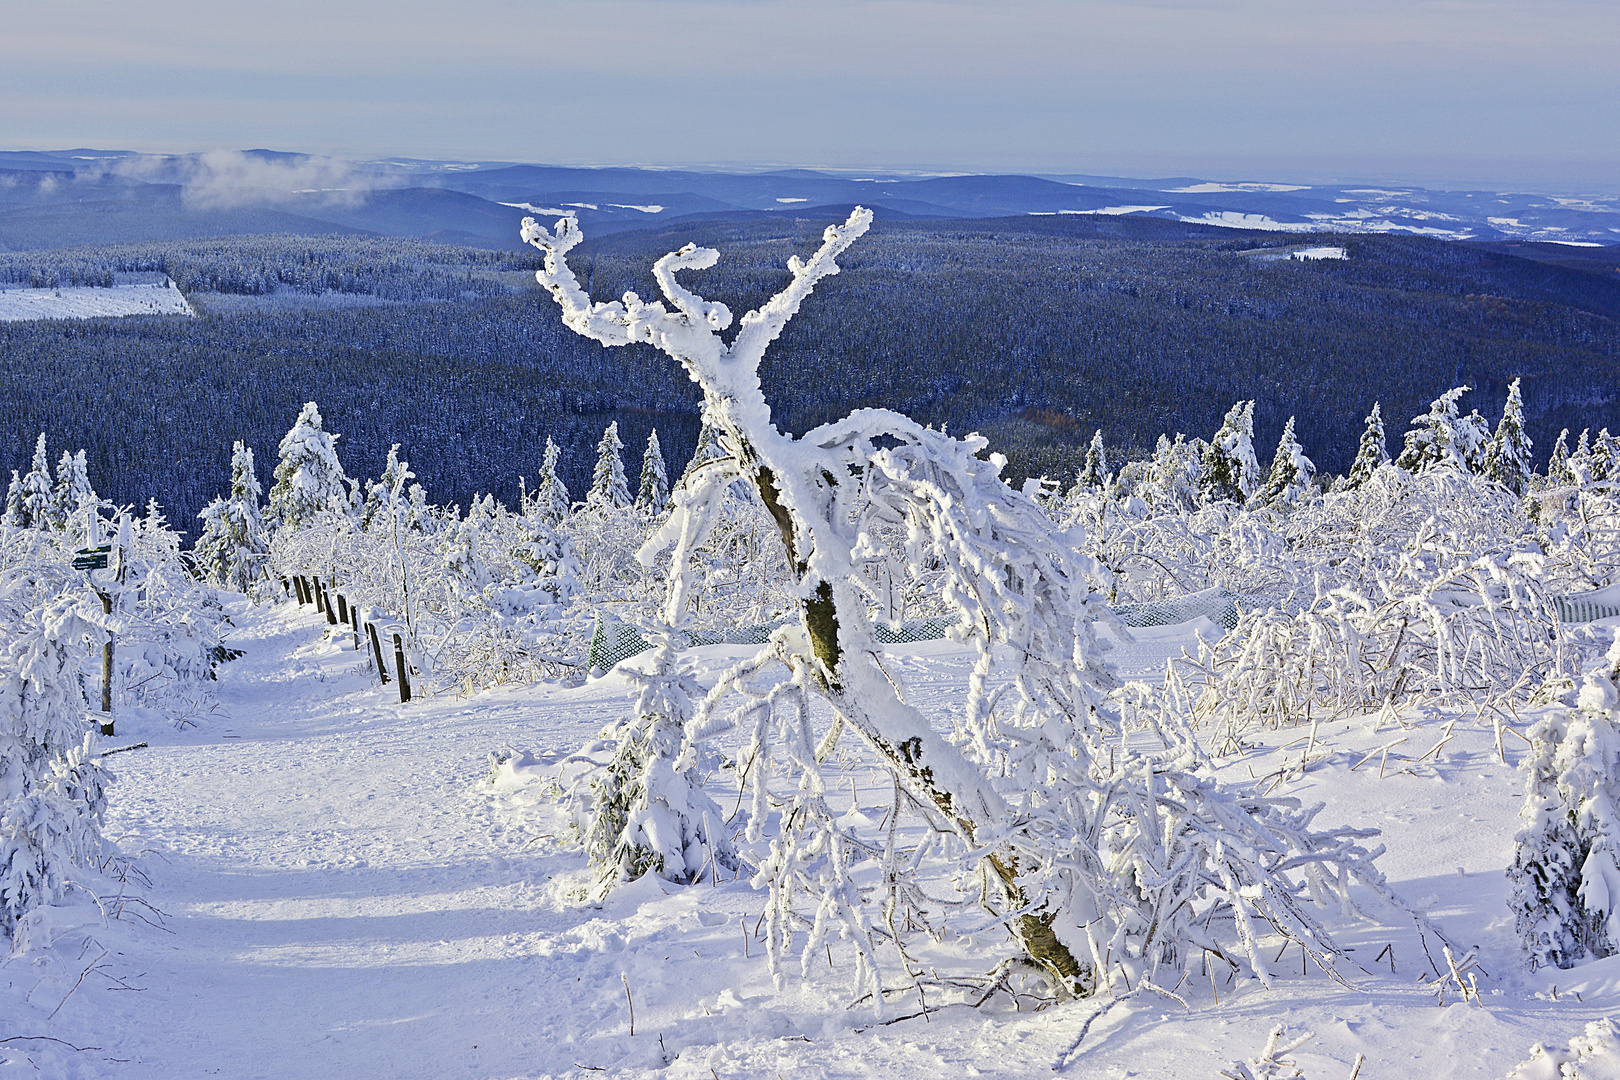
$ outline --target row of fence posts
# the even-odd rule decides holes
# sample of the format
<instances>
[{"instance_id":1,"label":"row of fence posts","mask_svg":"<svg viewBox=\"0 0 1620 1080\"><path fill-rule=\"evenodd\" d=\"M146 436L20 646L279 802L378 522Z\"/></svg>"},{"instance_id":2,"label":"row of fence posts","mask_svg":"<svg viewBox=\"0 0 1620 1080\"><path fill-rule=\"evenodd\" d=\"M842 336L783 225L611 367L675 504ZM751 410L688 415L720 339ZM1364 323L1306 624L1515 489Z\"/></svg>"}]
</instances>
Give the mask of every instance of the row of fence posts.
<instances>
[{"instance_id":1,"label":"row of fence posts","mask_svg":"<svg viewBox=\"0 0 1620 1080\"><path fill-rule=\"evenodd\" d=\"M292 591L300 605L314 603L317 612L325 613L329 626L347 625L351 630L355 652L362 651L361 622L358 607L349 603L345 595L335 589L335 582L325 584L317 577L308 578L297 574L291 580L283 579L284 584ZM395 631L392 640L400 701L406 703L412 700L409 670L405 657L401 635ZM376 625L368 620L364 624L380 679L385 686L390 679Z\"/></svg>"}]
</instances>

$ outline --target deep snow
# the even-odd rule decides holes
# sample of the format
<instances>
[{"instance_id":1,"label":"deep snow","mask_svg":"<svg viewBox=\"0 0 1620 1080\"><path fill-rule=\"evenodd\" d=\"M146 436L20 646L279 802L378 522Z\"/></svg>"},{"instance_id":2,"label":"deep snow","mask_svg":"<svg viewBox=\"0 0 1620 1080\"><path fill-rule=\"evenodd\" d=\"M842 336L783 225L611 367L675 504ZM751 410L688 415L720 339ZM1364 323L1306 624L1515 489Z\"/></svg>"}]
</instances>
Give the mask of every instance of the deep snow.
<instances>
[{"instance_id":1,"label":"deep snow","mask_svg":"<svg viewBox=\"0 0 1620 1080\"><path fill-rule=\"evenodd\" d=\"M593 1068L632 1078L1046 1076L1095 1004L1085 1002L1029 1013L998 999L981 1009L929 990L930 1017L895 1020L918 1011L915 990L893 995L880 1025L869 1004L848 1008L849 945L773 990L754 928L765 897L742 880L682 888L648 878L618 890L599 908L576 899L588 878L545 786L551 767L628 708L632 687L617 673L574 689L540 685L399 705L392 686L380 687L344 632L327 641L325 620L306 607L241 605L229 643L247 654L221 669L218 712L184 731L147 717L124 717L110 747L146 740L150 747L115 756L109 832L135 860L119 919L86 902L52 913L56 944L0 963L0 1077L473 1077L585 1076ZM1188 1004L1138 1000L1100 1019L1067 1070L1081 1077L1209 1077L1260 1050L1273 1024L1317 1037L1290 1056L1315 1080L1346 1078L1357 1053L1367 1055L1361 1078L1504 1077L1539 1042L1564 1045L1594 1019L1620 1012L1620 957L1567 971L1524 973L1504 897L1525 744L1509 733L1502 765L1491 724L1469 715L1408 716L1375 732L1370 721L1321 727L1305 774L1273 791L1329 803L1322 820L1380 827L1390 851L1379 861L1402 896L1425 907L1461 943L1480 947L1482 1005L1414 989L1427 970L1412 934L1339 918L1329 925L1369 971L1349 990L1283 956L1277 988L1194 979L1180 989ZM893 647L888 664L919 700L948 700L966 672L967 653L945 641ZM1286 729L1221 765L1228 782L1262 783L1308 747L1305 729ZM987 970L1005 946L994 929L978 933L973 949L949 940L920 954L940 974ZM1114 654L1126 674L1149 676L1192 635L1166 630ZM505 746L532 752L535 763L490 786L488 754ZM857 813L880 818L882 785L856 767ZM747 646L692 649L704 681ZM1453 738L1421 763L1452 718ZM1403 737L1386 760L1364 754ZM908 986L891 955L890 986Z\"/></svg>"}]
</instances>

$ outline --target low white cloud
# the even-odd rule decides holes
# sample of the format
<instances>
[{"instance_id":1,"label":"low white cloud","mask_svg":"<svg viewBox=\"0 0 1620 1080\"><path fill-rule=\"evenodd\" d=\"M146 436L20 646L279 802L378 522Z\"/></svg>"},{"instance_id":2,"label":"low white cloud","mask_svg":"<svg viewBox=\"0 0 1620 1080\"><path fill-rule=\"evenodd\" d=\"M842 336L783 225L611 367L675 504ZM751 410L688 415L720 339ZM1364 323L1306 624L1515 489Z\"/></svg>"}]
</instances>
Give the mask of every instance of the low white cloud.
<instances>
[{"instance_id":1,"label":"low white cloud","mask_svg":"<svg viewBox=\"0 0 1620 1080\"><path fill-rule=\"evenodd\" d=\"M398 185L398 180L357 169L352 163L340 159L314 156L267 157L239 151L218 150L181 157L134 157L119 162L113 169L116 174L151 182L180 183L183 201L188 208L213 210L249 206L273 206L314 201L326 205L358 205L374 190Z\"/></svg>"}]
</instances>

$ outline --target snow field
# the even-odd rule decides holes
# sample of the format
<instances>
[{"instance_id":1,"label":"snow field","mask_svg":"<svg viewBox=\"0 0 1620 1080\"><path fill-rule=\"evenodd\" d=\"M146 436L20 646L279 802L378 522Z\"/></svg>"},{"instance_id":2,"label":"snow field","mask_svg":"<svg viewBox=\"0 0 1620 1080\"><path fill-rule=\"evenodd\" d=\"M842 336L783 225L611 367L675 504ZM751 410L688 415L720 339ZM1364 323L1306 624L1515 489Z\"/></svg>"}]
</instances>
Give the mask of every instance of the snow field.
<instances>
[{"instance_id":1,"label":"snow field","mask_svg":"<svg viewBox=\"0 0 1620 1080\"><path fill-rule=\"evenodd\" d=\"M579 1077L594 1069L632 1078L1047 1076L1097 1002L1020 1012L1002 997L975 1010L973 992L926 986L927 1018L891 946L878 951L891 994L882 1014L847 1001L853 957L849 943L832 941L827 964L788 965L782 990L774 990L755 929L766 897L743 877L682 888L649 877L615 890L600 907L581 902L589 877L545 778L631 705L632 684L618 671L575 689L537 685L402 705L364 669L364 659L307 607L242 605L229 644L247 653L222 669L218 713L183 731L137 714L110 743L152 745L115 758L109 831L136 860L121 918L105 920L93 904L53 910L56 946L0 964L0 1074L63 1077ZM1357 1052L1368 1057L1360 1076L1504 1077L1540 1043L1561 1047L1620 1006L1620 958L1526 975L1506 904L1506 877L1522 784L1515 767L1526 747L1510 733L1501 763L1489 719L1438 714L1342 723L1269 732L1220 764L1225 779L1329 805L1318 822L1380 827L1390 851L1379 861L1398 892L1481 956L1480 1004L1417 989L1432 977L1414 934L1329 913L1329 927L1365 969L1351 990L1300 966L1292 946L1275 963L1276 989L1196 965L1176 1001L1139 999L1100 1018L1067 1068L1076 1077L1201 1077L1259 1053L1275 1023L1316 1038L1290 1055L1308 1078L1346 1077ZM884 665L924 705L956 701L970 658L950 642L923 642L886 651ZM947 979L982 973L1006 952L1005 932L989 925L907 947L914 968ZM848 740L833 805L879 829L892 793ZM1151 677L1193 635L1164 629L1113 654L1125 675ZM689 651L703 683L750 648L722 645ZM488 752L509 745L533 758L489 785ZM729 769L712 776L710 792L729 813L737 798ZM1402 738L1385 759L1369 752Z\"/></svg>"},{"instance_id":2,"label":"snow field","mask_svg":"<svg viewBox=\"0 0 1620 1080\"><path fill-rule=\"evenodd\" d=\"M20 288L0 286L0 321L48 319L77 319L113 316L148 315L179 315L192 316L196 313L172 282L161 284L120 285L109 287L70 286L58 288Z\"/></svg>"}]
</instances>

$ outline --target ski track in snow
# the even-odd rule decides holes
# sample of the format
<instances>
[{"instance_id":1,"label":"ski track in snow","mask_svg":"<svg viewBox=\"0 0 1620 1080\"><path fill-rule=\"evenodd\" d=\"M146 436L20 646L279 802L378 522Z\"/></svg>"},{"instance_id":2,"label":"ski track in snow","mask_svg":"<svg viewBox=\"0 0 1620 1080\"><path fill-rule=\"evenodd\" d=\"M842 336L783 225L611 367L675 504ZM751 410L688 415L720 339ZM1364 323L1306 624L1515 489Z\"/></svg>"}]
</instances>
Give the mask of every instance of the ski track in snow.
<instances>
[{"instance_id":1,"label":"ski track in snow","mask_svg":"<svg viewBox=\"0 0 1620 1080\"><path fill-rule=\"evenodd\" d=\"M875 1026L870 1007L846 1008L851 947L835 941L826 967L790 964L783 990L774 990L753 930L765 897L744 881L681 888L647 879L620 888L600 907L573 898L585 879L582 856L545 834L546 812L527 789L495 794L482 782L489 752L507 744L556 760L628 708L628 682L614 674L578 689L534 686L399 705L393 686L379 687L345 635L327 641L324 617L291 605L239 609L229 642L247 655L221 668L220 713L183 732L165 725L121 731L111 746L145 738L152 747L115 757L109 831L151 880L133 905L108 922L88 903L52 912L58 944L0 964L0 1077L490 1078L611 1075L679 1078L1045 1076L1093 1006L1086 1002L1035 1013L953 1006L924 1019ZM1439 763L1383 777L1355 760L1401 733L1367 733L1362 723L1322 726L1331 757L1276 793L1329 801L1322 819L1380 826L1392 851L1380 862L1402 896L1425 905L1465 946L1479 945L1486 971L1484 1008L1413 991L1420 952L1414 935L1368 923L1333 922L1336 935L1367 958L1394 940L1399 975L1369 961L1357 992L1299 972L1294 952L1279 960L1276 986L1185 987L1190 1012L1169 1001L1134 1002L1099 1021L1067 1076L1205 1077L1259 1051L1273 1023L1318 1036L1293 1056L1309 1077L1336 1080L1359 1051L1370 1059L1361 1076L1502 1077L1538 1041L1563 1044L1591 1019L1620 1011L1620 958L1530 977L1517 964L1504 880L1521 782L1497 761L1491 729L1461 720ZM936 641L895 650L885 661L923 704L948 703L966 662L956 646ZM1303 729L1286 729L1222 768L1232 782L1265 774L1299 750ZM983 960L954 945L918 948L922 963L988 969L1004 943L991 931L979 936ZM1147 676L1188 643L1161 635L1115 654L1125 670ZM1439 737L1428 721L1408 734L1413 758ZM748 648L700 650L706 674ZM889 1002L887 1020L916 1011L911 992ZM635 996L633 1037L624 982Z\"/></svg>"}]
</instances>

